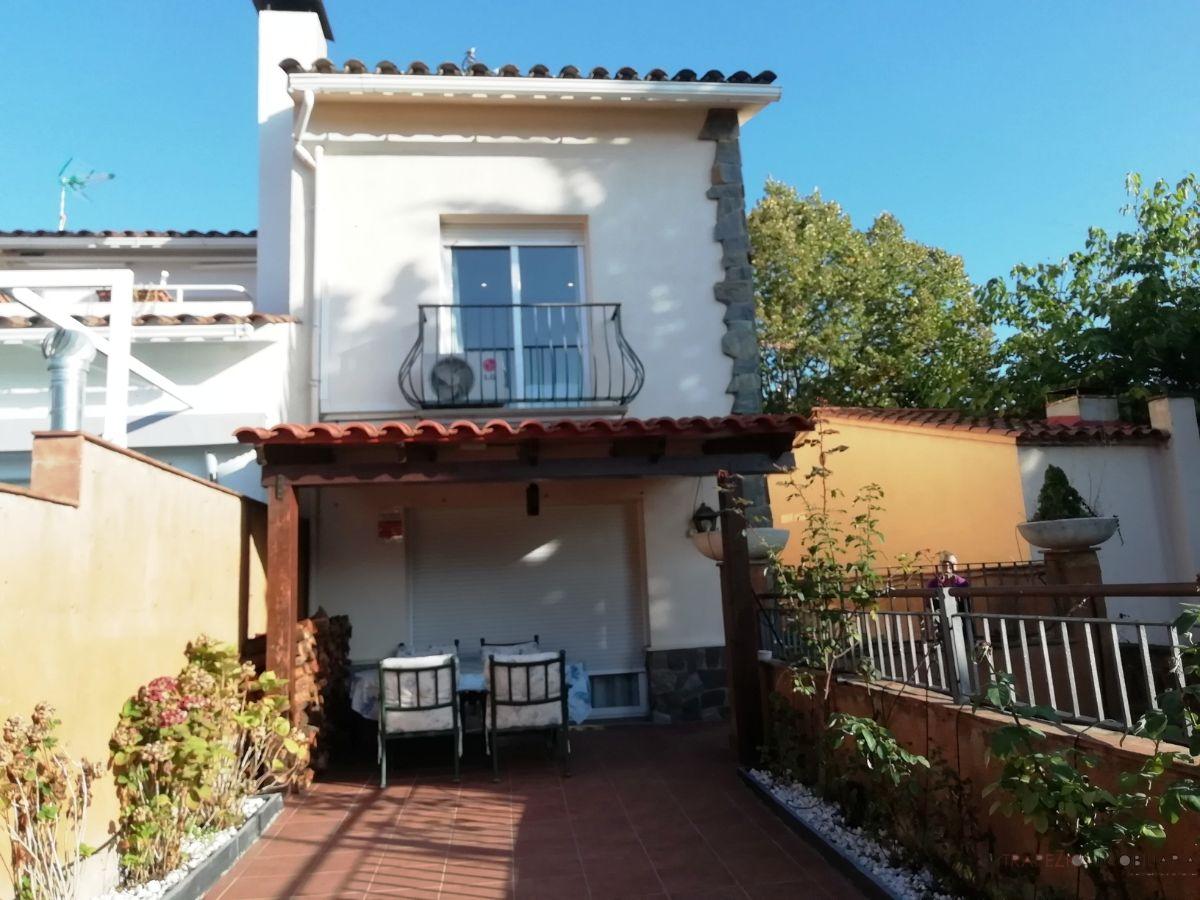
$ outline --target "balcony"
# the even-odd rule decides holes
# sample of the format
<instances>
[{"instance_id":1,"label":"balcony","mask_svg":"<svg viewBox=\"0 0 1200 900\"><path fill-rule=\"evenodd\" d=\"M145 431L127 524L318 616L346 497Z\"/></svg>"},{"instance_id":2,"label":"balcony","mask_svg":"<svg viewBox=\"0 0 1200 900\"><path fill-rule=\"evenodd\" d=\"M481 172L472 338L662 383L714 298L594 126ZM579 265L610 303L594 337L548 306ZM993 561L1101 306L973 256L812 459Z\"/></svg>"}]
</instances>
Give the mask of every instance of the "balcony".
<instances>
[{"instance_id":1,"label":"balcony","mask_svg":"<svg viewBox=\"0 0 1200 900\"><path fill-rule=\"evenodd\" d=\"M424 410L508 407L565 408L624 407L640 392L644 382L644 366L623 335L620 304L576 303L543 303L535 304L420 304L417 339L400 366L399 386L407 402Z\"/></svg>"}]
</instances>

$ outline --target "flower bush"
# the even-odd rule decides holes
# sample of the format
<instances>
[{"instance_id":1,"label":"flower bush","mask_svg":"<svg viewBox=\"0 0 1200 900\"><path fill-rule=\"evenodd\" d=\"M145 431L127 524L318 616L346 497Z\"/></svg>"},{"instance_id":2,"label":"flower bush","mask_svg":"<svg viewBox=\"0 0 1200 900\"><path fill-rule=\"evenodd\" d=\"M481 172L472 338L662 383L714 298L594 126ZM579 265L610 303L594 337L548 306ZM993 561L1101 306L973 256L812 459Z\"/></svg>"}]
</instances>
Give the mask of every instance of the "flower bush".
<instances>
[{"instance_id":1,"label":"flower bush","mask_svg":"<svg viewBox=\"0 0 1200 900\"><path fill-rule=\"evenodd\" d=\"M190 835L240 824L242 799L268 789L303 784L307 774L308 743L304 734L290 724L286 683L269 672L257 677L251 664L240 662L235 648L201 637L186 647L187 664L178 677L157 677L126 702L110 744L121 809L117 836L126 883L138 883L162 876L181 865L183 840Z\"/></svg>"},{"instance_id":2,"label":"flower bush","mask_svg":"<svg viewBox=\"0 0 1200 900\"><path fill-rule=\"evenodd\" d=\"M81 840L93 782L103 774L101 766L72 758L59 749L54 732L59 723L49 705L39 703L28 722L18 717L8 718L0 735L0 808L10 844L10 872L18 900L74 897L80 860L92 852Z\"/></svg>"}]
</instances>

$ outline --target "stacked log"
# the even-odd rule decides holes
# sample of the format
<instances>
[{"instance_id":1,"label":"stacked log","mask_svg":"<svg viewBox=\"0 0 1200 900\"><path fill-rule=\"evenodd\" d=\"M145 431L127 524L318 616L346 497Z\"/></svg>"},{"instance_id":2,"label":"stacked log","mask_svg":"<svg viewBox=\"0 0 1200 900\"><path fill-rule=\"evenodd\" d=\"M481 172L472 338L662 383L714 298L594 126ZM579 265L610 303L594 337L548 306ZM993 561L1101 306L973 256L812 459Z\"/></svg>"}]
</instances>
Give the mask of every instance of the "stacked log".
<instances>
[{"instance_id":1,"label":"stacked log","mask_svg":"<svg viewBox=\"0 0 1200 900\"><path fill-rule=\"evenodd\" d=\"M312 767L318 772L328 767L330 755L337 743L346 736L349 719L349 687L350 671L349 648L351 625L347 616L330 616L321 608L315 615L298 623L293 696L299 726L307 730L312 748Z\"/></svg>"}]
</instances>

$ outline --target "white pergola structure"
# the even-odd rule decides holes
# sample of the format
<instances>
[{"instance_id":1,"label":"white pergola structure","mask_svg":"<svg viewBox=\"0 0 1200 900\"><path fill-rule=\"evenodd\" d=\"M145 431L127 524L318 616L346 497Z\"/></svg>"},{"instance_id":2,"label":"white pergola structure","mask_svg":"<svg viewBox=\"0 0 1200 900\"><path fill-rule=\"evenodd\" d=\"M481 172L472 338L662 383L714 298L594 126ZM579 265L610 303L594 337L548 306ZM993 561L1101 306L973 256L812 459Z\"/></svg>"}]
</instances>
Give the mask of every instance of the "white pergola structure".
<instances>
[{"instance_id":1,"label":"white pergola structure","mask_svg":"<svg viewBox=\"0 0 1200 900\"><path fill-rule=\"evenodd\" d=\"M16 301L59 328L82 333L107 360L106 397L102 435L104 439L120 446L126 446L127 434L129 374L133 373L190 408L191 404L180 387L168 378L131 355L134 272L130 269L78 269L0 270L0 288L9 289ZM102 336L38 293L35 288L106 288L111 292L107 336Z\"/></svg>"}]
</instances>

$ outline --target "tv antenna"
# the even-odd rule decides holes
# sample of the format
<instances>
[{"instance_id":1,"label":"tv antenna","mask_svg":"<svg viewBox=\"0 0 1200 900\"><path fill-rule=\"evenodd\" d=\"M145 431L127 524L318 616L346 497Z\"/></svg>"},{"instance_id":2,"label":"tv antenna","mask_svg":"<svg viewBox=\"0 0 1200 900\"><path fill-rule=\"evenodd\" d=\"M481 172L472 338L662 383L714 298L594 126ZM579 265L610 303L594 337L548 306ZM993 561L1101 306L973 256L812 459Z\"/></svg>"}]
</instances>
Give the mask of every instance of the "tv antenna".
<instances>
[{"instance_id":1,"label":"tv antenna","mask_svg":"<svg viewBox=\"0 0 1200 900\"><path fill-rule=\"evenodd\" d=\"M83 199L90 201L86 191L87 187L93 184L111 180L116 176L112 174L90 170L85 174L66 174L74 158L69 158L60 169L58 175L58 182L60 187L58 231L65 231L67 223L66 202L68 193L77 194Z\"/></svg>"}]
</instances>

